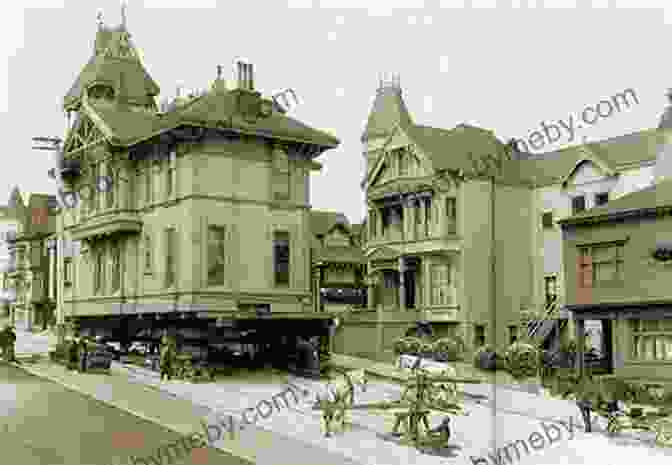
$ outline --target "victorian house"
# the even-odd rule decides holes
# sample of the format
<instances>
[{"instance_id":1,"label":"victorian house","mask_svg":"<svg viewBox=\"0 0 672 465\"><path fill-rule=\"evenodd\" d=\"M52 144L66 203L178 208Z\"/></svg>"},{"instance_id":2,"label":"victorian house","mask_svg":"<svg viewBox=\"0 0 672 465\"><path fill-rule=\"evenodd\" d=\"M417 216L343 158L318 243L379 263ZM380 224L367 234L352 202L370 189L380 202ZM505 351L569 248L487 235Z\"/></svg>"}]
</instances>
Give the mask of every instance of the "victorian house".
<instances>
[{"instance_id":1,"label":"victorian house","mask_svg":"<svg viewBox=\"0 0 672 465\"><path fill-rule=\"evenodd\" d=\"M354 313L342 324L349 344L348 353L383 359L392 357L392 343L418 321L428 321L437 336L460 335L472 349L486 343L501 345L509 341L512 326L517 328L520 310L535 305L534 277L535 265L530 255L530 244L534 242L531 183L507 167L495 177L475 171L474 160L501 152L506 147L490 131L463 124L449 130L415 124L406 107L397 81L380 84L362 139L367 169L362 184L367 200L366 239L363 249L367 264L368 310Z\"/></svg>"},{"instance_id":2,"label":"victorian house","mask_svg":"<svg viewBox=\"0 0 672 465\"><path fill-rule=\"evenodd\" d=\"M18 228L18 222L15 205L23 204L19 188L15 186L10 195L10 199L7 206L0 206L0 305L2 309L2 317L11 317L11 307L16 298L15 290L10 283L10 279L9 275L15 271L15 263L12 263L10 252L10 243L16 239L16 235Z\"/></svg>"},{"instance_id":3,"label":"victorian house","mask_svg":"<svg viewBox=\"0 0 672 465\"><path fill-rule=\"evenodd\" d=\"M669 160L664 157L669 148L669 135L672 107L668 107L661 117L658 127L598 141L584 141L579 145L537 155L520 154L519 168L530 177L534 177L537 226L540 248L537 254L540 265L541 275L537 278L543 281L544 309L537 323L530 326L537 341L553 348L573 337L575 330L569 310L566 291L574 286L574 282L564 280L575 266L573 262L565 266L561 228L559 222L565 218L608 205L611 201L650 186L654 183L656 171L669 170ZM599 353L604 344L602 326L598 321L586 320L584 327L590 334L590 342ZM625 92L619 96L629 104L637 101L637 96L632 92Z\"/></svg>"},{"instance_id":4,"label":"victorian house","mask_svg":"<svg viewBox=\"0 0 672 465\"><path fill-rule=\"evenodd\" d=\"M9 259L6 276L6 286L10 289L12 320L16 326L27 331L45 329L55 323L55 302L49 299L47 289L50 278L47 248L47 238L55 229L57 210L56 197L45 194L29 194L26 206L19 191L15 188L10 199L8 216L15 220L16 230L8 230L6 238L9 255Z\"/></svg>"},{"instance_id":5,"label":"victorian house","mask_svg":"<svg viewBox=\"0 0 672 465\"><path fill-rule=\"evenodd\" d=\"M366 264L362 250L361 235L361 225L357 224L351 225L343 213L315 210L311 212L311 229L312 241L311 250L314 275L314 290L316 311L341 312L351 309L365 306L366 299L364 283L365 269Z\"/></svg>"},{"instance_id":6,"label":"victorian house","mask_svg":"<svg viewBox=\"0 0 672 465\"><path fill-rule=\"evenodd\" d=\"M92 55L62 102L70 122L58 171L69 208L63 209L58 230L58 296L60 322L73 321L83 332L113 334L116 340L158 336L160 328L188 327L202 331L225 326L263 325L260 331L273 331L272 339L280 337L284 332L320 332L326 316L314 315L311 291L309 171L321 168L314 158L339 144L337 138L292 119L276 101L256 91L252 64L238 62L234 85L225 81L218 66L217 78L207 90L174 99L159 108L156 101L160 88L149 75L124 24L112 28L99 23Z\"/></svg>"},{"instance_id":7,"label":"victorian house","mask_svg":"<svg viewBox=\"0 0 672 465\"><path fill-rule=\"evenodd\" d=\"M390 357L392 341L415 321L428 321L437 335L460 334L472 348L487 343L502 347L519 338L520 318L531 317L529 332L544 346L556 347L574 333L570 314L566 307L562 239L557 221L651 185L654 178L654 166L662 164L661 155L666 151L670 109L663 115L659 127L601 141L591 142L543 154L520 153L515 147L503 150L504 145L492 132L462 123L449 130L415 124L405 104L398 81L381 83L361 139L367 168L361 187L366 191L367 207L365 254L367 258L368 312L359 313L344 324L361 344L348 352L377 357ZM600 323L585 323L593 333L596 346L600 347ZM489 159L496 161L486 170L478 165ZM625 92L619 99L637 99L633 92ZM506 161L496 154L508 152Z\"/></svg>"}]
</instances>

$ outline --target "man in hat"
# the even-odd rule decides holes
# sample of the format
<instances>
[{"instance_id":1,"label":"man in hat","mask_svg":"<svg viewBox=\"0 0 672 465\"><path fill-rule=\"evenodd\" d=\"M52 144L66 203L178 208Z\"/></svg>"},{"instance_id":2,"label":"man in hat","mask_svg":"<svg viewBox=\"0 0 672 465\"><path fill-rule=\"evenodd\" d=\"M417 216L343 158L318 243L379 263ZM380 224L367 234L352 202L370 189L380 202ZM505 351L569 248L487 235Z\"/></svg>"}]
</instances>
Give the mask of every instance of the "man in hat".
<instances>
[{"instance_id":1,"label":"man in hat","mask_svg":"<svg viewBox=\"0 0 672 465\"><path fill-rule=\"evenodd\" d=\"M79 338L78 336L74 336L68 343L68 349L67 358L68 356L67 366L68 370L77 370L78 366Z\"/></svg>"}]
</instances>

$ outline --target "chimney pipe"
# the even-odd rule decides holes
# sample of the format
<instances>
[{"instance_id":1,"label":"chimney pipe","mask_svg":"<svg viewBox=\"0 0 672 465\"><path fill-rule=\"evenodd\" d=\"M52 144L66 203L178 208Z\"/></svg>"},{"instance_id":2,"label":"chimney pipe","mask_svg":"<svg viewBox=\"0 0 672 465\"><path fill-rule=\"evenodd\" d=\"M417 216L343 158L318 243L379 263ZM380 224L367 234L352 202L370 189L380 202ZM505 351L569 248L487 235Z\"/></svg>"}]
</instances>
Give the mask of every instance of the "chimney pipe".
<instances>
[{"instance_id":1,"label":"chimney pipe","mask_svg":"<svg viewBox=\"0 0 672 465\"><path fill-rule=\"evenodd\" d=\"M253 91L254 86L253 81L253 65L245 62L241 60L236 61L237 67L237 85L239 89L245 89L243 90Z\"/></svg>"},{"instance_id":2,"label":"chimney pipe","mask_svg":"<svg viewBox=\"0 0 672 465\"><path fill-rule=\"evenodd\" d=\"M244 87L244 71L243 69L244 65L241 60L236 62L237 66L237 88L241 89L242 88Z\"/></svg>"}]
</instances>

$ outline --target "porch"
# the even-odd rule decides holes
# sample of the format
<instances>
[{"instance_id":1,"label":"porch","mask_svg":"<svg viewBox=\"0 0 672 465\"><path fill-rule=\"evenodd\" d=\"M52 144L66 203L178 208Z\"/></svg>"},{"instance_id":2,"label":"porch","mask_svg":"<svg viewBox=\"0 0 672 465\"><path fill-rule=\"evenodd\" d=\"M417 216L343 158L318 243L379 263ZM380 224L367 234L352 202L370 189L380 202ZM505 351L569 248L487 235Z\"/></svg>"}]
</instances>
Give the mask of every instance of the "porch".
<instances>
[{"instance_id":1,"label":"porch","mask_svg":"<svg viewBox=\"0 0 672 465\"><path fill-rule=\"evenodd\" d=\"M385 312L406 312L413 311L423 320L458 321L459 303L457 281L460 265L460 255L458 251L444 250L410 254L399 253L389 247L381 247L368 256L369 265L365 283L367 287L367 308L371 311L380 307Z\"/></svg>"}]
</instances>

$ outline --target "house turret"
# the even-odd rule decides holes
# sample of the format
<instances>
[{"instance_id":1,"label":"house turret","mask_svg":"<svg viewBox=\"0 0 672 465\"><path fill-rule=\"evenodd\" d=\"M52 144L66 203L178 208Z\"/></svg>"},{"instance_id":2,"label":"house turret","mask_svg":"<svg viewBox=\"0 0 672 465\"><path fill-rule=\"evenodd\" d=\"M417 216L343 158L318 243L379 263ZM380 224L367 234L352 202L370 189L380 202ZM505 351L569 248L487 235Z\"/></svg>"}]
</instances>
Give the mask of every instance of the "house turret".
<instances>
[{"instance_id":1,"label":"house turret","mask_svg":"<svg viewBox=\"0 0 672 465\"><path fill-rule=\"evenodd\" d=\"M156 107L155 97L159 94L160 88L145 69L139 49L135 46L127 29L126 22L125 6L122 6L122 23L115 27L110 27L104 24L101 12L96 19L98 24L92 57L82 70L63 100L63 107L66 112L78 110L85 93L88 99L132 106L155 111Z\"/></svg>"}]
</instances>

